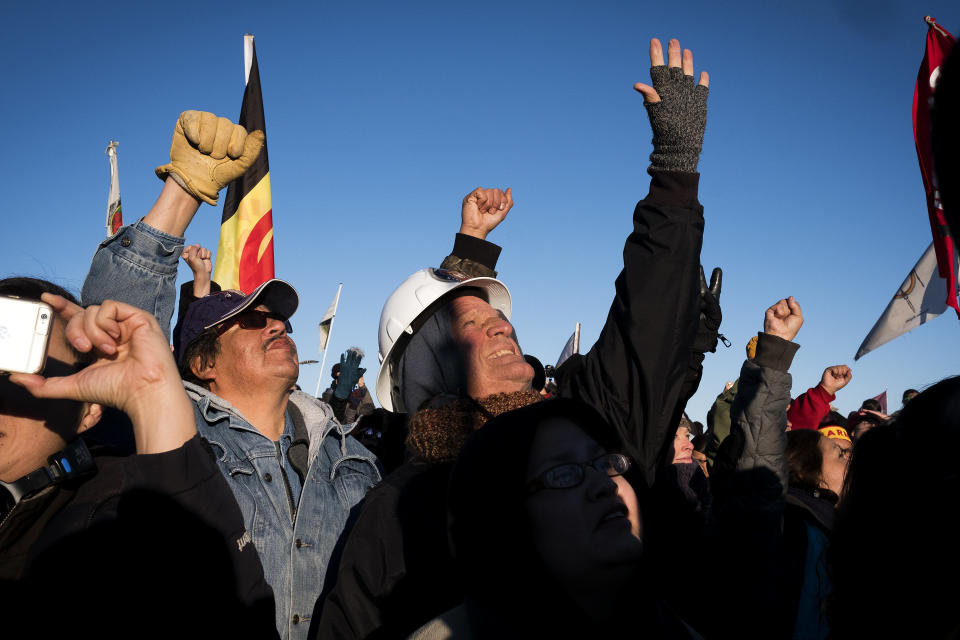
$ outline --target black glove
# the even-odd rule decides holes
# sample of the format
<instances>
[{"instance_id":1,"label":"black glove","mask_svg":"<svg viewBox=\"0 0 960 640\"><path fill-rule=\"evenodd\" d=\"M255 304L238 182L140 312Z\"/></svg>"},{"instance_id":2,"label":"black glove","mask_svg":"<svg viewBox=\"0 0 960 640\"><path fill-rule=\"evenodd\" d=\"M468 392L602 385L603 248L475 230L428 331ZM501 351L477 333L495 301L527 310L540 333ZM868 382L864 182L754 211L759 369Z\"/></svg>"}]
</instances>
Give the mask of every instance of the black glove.
<instances>
[{"instance_id":1,"label":"black glove","mask_svg":"<svg viewBox=\"0 0 960 640\"><path fill-rule=\"evenodd\" d=\"M341 355L340 362L340 374L334 396L340 399L346 399L367 369L358 367L364 355L362 351L356 347L351 347Z\"/></svg>"},{"instance_id":2,"label":"black glove","mask_svg":"<svg viewBox=\"0 0 960 640\"><path fill-rule=\"evenodd\" d=\"M652 103L644 102L653 132L653 151L650 156L651 164L650 169L657 169L687 172L696 172L705 129L708 88L697 84L693 76L685 76L681 68L662 66L651 67L651 84L661 98L660 102Z\"/></svg>"},{"instance_id":3,"label":"black glove","mask_svg":"<svg viewBox=\"0 0 960 640\"><path fill-rule=\"evenodd\" d=\"M700 310L698 330L693 345L693 351L698 353L715 352L719 336L719 329L722 319L722 314L719 299L722 283L722 271L719 267L713 270L709 286L707 284L704 271L701 264L700 269Z\"/></svg>"}]
</instances>

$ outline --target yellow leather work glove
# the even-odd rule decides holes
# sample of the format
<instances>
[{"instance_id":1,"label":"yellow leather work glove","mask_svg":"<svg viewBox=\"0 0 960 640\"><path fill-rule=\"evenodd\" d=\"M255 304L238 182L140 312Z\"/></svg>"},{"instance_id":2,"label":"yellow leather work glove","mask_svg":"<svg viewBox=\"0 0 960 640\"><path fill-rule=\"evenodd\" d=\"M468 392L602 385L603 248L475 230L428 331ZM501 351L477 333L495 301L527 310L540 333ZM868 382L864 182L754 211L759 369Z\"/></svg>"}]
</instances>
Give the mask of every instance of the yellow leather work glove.
<instances>
[{"instance_id":1,"label":"yellow leather work glove","mask_svg":"<svg viewBox=\"0 0 960 640\"><path fill-rule=\"evenodd\" d=\"M162 180L171 177L185 190L195 197L212 205L217 205L219 190L245 173L259 155L264 142L264 133L259 130L249 133L242 127L212 113L191 110L181 113L176 124L171 144L170 163L156 168L156 175Z\"/></svg>"}]
</instances>

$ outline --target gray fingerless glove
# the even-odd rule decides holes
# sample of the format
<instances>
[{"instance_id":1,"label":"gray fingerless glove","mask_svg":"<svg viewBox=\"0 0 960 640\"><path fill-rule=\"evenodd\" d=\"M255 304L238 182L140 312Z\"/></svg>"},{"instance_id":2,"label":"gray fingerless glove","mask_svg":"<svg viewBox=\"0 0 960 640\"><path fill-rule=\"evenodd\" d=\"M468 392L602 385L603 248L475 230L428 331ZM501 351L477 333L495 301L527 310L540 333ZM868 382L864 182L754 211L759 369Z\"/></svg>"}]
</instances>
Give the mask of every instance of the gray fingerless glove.
<instances>
[{"instance_id":1,"label":"gray fingerless glove","mask_svg":"<svg viewBox=\"0 0 960 640\"><path fill-rule=\"evenodd\" d=\"M706 121L706 105L708 88L695 83L693 76L685 76L680 67L654 66L650 72L653 87L661 97L661 101L656 103L645 102L653 133L653 151L650 156L651 164L647 171L657 169L692 173L696 172L702 145Z\"/></svg>"}]
</instances>

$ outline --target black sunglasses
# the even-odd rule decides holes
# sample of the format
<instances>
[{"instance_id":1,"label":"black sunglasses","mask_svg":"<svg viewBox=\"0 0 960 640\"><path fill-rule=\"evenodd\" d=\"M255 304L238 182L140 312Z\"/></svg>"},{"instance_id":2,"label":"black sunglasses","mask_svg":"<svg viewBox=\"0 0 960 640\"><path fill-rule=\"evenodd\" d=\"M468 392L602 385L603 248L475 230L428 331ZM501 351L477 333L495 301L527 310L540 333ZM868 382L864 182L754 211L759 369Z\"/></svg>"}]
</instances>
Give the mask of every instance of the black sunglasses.
<instances>
[{"instance_id":1,"label":"black sunglasses","mask_svg":"<svg viewBox=\"0 0 960 640\"><path fill-rule=\"evenodd\" d=\"M630 459L625 455L618 453L607 453L587 462L577 463L565 463L551 468L529 482L527 486L528 495L544 489L563 489L572 488L581 484L585 478L586 468L590 467L610 477L615 477L627 472L632 466Z\"/></svg>"},{"instance_id":2,"label":"black sunglasses","mask_svg":"<svg viewBox=\"0 0 960 640\"><path fill-rule=\"evenodd\" d=\"M258 310L254 309L245 311L217 326L217 335L221 335L230 328L233 324L237 324L243 329L262 329L267 326L268 320L273 319L284 323L285 330L287 334L292 334L292 327L288 319L282 315L274 312Z\"/></svg>"}]
</instances>

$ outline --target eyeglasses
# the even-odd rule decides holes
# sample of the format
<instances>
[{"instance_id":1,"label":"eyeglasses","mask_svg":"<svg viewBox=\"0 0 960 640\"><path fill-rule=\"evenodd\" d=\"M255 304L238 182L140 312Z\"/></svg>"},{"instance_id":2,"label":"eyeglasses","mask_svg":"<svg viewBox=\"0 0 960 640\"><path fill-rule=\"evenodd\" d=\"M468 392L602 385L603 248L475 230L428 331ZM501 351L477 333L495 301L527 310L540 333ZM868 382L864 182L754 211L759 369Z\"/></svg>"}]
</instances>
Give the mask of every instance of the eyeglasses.
<instances>
[{"instance_id":1,"label":"eyeglasses","mask_svg":"<svg viewBox=\"0 0 960 640\"><path fill-rule=\"evenodd\" d=\"M551 468L529 482L527 486L528 495L532 494L543 489L564 489L576 487L583 482L588 467L612 477L621 475L631 469L632 463L627 456L617 453L606 453L591 461L578 463L565 463Z\"/></svg>"},{"instance_id":2,"label":"eyeglasses","mask_svg":"<svg viewBox=\"0 0 960 640\"><path fill-rule=\"evenodd\" d=\"M273 319L284 323L285 330L287 334L292 334L292 327L288 319L280 314L272 312L253 309L245 311L230 319L218 325L216 329L217 335L221 335L229 329L232 325L237 324L243 329L262 329L267 326L268 320Z\"/></svg>"}]
</instances>

